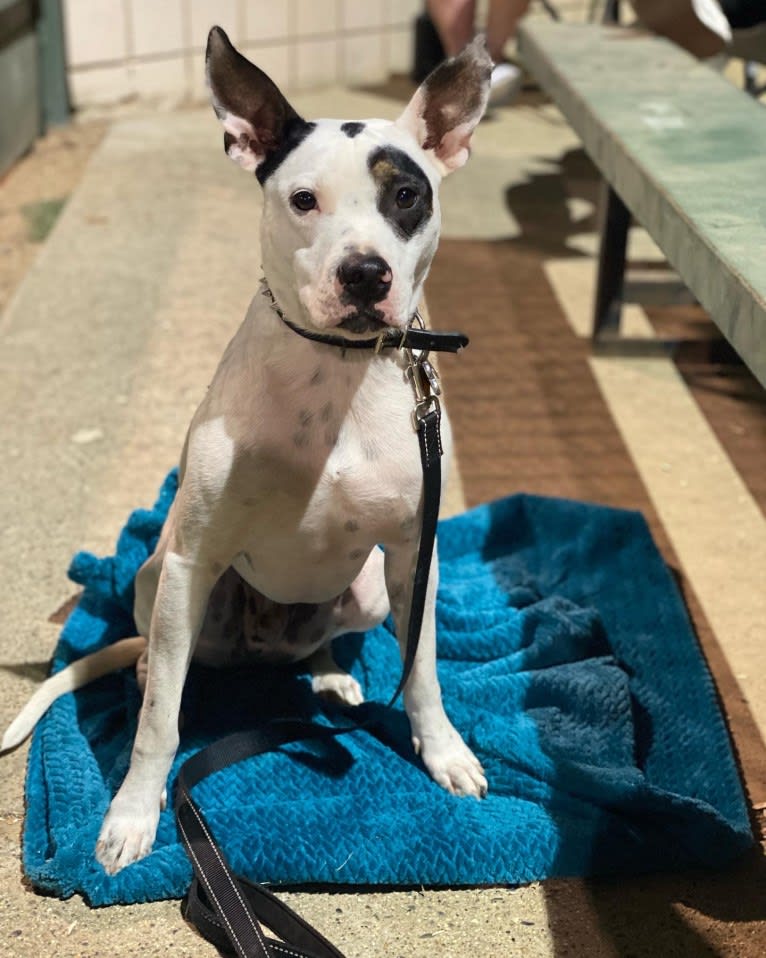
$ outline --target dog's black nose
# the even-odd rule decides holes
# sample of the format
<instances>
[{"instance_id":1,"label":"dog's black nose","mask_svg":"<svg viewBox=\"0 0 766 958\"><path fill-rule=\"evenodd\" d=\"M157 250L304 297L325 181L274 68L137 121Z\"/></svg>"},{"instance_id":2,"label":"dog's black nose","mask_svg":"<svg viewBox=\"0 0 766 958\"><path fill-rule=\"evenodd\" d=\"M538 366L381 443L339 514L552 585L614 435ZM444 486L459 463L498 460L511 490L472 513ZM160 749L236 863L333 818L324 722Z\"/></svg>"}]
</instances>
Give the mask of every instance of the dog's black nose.
<instances>
[{"instance_id":1,"label":"dog's black nose","mask_svg":"<svg viewBox=\"0 0 766 958\"><path fill-rule=\"evenodd\" d=\"M390 266L378 255L352 254L342 261L337 271L339 281L350 298L355 302L368 304L378 302L385 298L391 288L392 276Z\"/></svg>"}]
</instances>

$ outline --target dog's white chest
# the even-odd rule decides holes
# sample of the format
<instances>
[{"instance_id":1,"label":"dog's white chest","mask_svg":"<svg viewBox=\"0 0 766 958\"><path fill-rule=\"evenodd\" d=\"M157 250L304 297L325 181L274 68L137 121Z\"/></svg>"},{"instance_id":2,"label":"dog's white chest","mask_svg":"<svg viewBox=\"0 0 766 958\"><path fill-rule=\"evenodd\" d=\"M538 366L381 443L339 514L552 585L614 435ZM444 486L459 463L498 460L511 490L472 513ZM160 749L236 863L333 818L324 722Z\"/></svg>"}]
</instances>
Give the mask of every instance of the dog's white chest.
<instances>
[{"instance_id":1,"label":"dog's white chest","mask_svg":"<svg viewBox=\"0 0 766 958\"><path fill-rule=\"evenodd\" d=\"M418 510L422 480L417 441L407 414L395 417L394 422L382 420L375 429L349 418L343 424L338 442L329 455L304 515L302 525L305 530L346 528L352 525L365 529L368 537L381 541L395 537L400 524Z\"/></svg>"},{"instance_id":2,"label":"dog's white chest","mask_svg":"<svg viewBox=\"0 0 766 958\"><path fill-rule=\"evenodd\" d=\"M244 478L253 507L237 518L246 528L235 567L257 590L279 602L324 601L344 591L357 575L375 544L400 545L417 534L422 478L418 440L412 424L413 392L399 364L383 361L362 376L349 374L343 365L323 369L324 388L309 389L313 371L295 376L299 381L305 377L306 387L283 394L262 421L259 448L277 449L265 470L257 462Z\"/></svg>"}]
</instances>

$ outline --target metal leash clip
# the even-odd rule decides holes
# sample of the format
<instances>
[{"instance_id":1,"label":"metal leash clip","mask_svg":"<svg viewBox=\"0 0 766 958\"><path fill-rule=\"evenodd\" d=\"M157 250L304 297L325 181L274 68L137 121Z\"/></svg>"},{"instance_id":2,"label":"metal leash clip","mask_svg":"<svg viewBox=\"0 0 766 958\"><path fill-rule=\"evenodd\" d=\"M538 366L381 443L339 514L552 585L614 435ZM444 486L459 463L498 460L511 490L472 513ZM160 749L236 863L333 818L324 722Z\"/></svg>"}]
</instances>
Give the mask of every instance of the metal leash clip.
<instances>
[{"instance_id":1,"label":"metal leash clip","mask_svg":"<svg viewBox=\"0 0 766 958\"><path fill-rule=\"evenodd\" d=\"M428 353L425 349L416 356L411 348L404 347L404 351L407 361L407 375L412 382L415 395L415 407L412 415L414 428L417 432L421 422L431 412L440 413L440 403L438 398L441 394L441 387L439 378L433 366L428 359ZM417 309L410 325L415 323L423 330L425 325Z\"/></svg>"}]
</instances>

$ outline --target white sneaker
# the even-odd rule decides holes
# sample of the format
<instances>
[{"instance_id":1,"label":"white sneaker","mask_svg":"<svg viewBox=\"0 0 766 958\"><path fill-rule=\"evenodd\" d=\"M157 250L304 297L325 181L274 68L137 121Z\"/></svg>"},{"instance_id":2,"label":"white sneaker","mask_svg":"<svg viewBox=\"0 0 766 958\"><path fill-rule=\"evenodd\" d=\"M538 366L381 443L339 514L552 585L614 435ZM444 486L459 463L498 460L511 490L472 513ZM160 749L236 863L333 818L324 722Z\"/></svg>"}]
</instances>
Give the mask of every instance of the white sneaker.
<instances>
[{"instance_id":1,"label":"white sneaker","mask_svg":"<svg viewBox=\"0 0 766 958\"><path fill-rule=\"evenodd\" d=\"M521 69L513 64L505 62L500 62L493 67L490 84L489 105L495 107L510 103L520 91L522 86L523 76Z\"/></svg>"},{"instance_id":2,"label":"white sneaker","mask_svg":"<svg viewBox=\"0 0 766 958\"><path fill-rule=\"evenodd\" d=\"M713 33L718 35L724 43L729 44L732 38L731 28L718 0L692 0L692 6L699 21Z\"/></svg>"}]
</instances>

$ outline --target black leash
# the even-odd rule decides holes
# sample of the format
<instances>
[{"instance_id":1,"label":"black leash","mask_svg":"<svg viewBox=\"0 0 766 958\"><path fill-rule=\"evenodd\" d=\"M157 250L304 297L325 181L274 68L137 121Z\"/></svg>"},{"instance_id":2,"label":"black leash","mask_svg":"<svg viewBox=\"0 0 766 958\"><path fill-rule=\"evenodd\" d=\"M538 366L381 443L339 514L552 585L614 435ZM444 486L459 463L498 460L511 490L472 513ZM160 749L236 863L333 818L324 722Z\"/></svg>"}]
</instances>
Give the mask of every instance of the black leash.
<instances>
[{"instance_id":1,"label":"black leash","mask_svg":"<svg viewBox=\"0 0 766 958\"><path fill-rule=\"evenodd\" d=\"M208 776L231 765L295 741L310 740L331 743L337 736L366 727L364 722L337 728L295 719L282 719L253 730L232 734L198 752L184 763L178 774L175 807L179 832L195 871L184 909L185 918L220 951L244 958L344 958L342 953L302 918L263 887L235 874L215 840L202 812L190 793L194 786ZM441 456L439 383L425 353L429 349L457 352L469 342L461 333L436 333L422 328L396 332L393 339L352 340L321 334L311 334L307 337L335 346L358 348L404 348L415 395L414 425L418 434L423 475L423 507L422 526L414 580L406 646L401 677L389 707L398 699L410 676L418 646L438 517L441 486ZM280 940L267 936L261 926L269 928ZM305 336L307 331L288 323L297 332ZM424 350L416 357L411 350Z\"/></svg>"}]
</instances>

